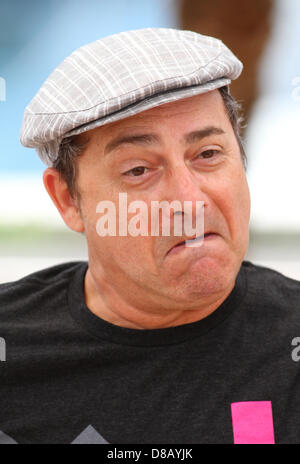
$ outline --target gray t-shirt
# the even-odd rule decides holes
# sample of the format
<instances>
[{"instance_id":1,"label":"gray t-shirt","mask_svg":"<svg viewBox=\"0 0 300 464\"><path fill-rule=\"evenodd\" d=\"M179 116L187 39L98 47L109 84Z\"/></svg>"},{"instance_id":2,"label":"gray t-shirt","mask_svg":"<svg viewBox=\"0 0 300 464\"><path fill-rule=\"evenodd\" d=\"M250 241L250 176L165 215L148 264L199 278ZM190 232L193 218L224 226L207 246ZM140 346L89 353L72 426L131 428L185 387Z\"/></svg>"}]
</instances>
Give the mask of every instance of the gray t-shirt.
<instances>
[{"instance_id":1,"label":"gray t-shirt","mask_svg":"<svg viewBox=\"0 0 300 464\"><path fill-rule=\"evenodd\" d=\"M199 322L163 329L145 330L123 328L109 323L94 315L84 303L83 283L87 262L74 262L55 266L30 275L18 281L0 285L0 338L6 345L6 360L0 363L0 442L37 443L179 444L259 442L300 443L300 384L297 341L296 337L300 337L300 282L286 277L275 271L243 261L234 289L214 313Z\"/></svg>"}]
</instances>

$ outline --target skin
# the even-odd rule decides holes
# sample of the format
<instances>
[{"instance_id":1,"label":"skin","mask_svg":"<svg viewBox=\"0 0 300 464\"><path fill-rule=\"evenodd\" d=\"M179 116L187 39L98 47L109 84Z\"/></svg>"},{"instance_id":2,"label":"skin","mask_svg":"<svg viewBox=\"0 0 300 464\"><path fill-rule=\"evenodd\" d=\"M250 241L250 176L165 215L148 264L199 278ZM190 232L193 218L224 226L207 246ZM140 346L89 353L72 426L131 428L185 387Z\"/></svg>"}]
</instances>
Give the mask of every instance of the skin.
<instances>
[{"instance_id":1,"label":"skin","mask_svg":"<svg viewBox=\"0 0 300 464\"><path fill-rule=\"evenodd\" d=\"M85 232L89 255L89 265L84 284L85 300L88 307L93 313L110 323L129 328L144 329L162 328L195 322L207 316L217 309L233 289L238 271L248 248L249 234L250 202L249 190L238 144L224 106L221 95L217 90L157 107L126 119L97 128L80 135L83 142L87 136L89 141L78 161L77 187L80 193L80 203L71 197L65 182L54 168L48 168L44 174L44 185L68 227L77 232ZM216 234L197 248L181 247L174 252L169 252L172 247L188 237L162 236L114 236L100 237L96 231L96 223L100 216L95 209L100 200L111 200L118 206L119 192L127 192L128 203L134 200L143 200L150 207L150 200L186 201L204 200L204 230ZM157 140L127 142L114 147L112 143L117 137L153 134ZM216 128L224 133L212 133L204 138L186 141L185 137L188 133L208 128Z\"/></svg>"}]
</instances>

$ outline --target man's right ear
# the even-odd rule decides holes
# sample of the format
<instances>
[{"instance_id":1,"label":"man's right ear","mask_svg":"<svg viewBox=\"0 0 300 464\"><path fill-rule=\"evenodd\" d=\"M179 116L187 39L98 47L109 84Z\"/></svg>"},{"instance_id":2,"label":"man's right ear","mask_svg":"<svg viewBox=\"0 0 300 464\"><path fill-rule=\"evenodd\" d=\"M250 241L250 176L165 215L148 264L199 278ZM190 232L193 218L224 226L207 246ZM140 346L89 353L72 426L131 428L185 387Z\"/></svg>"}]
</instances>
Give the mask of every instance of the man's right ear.
<instances>
[{"instance_id":1,"label":"man's right ear","mask_svg":"<svg viewBox=\"0 0 300 464\"><path fill-rule=\"evenodd\" d=\"M66 182L60 175L56 168L48 168L44 171L43 178L43 182L46 189L48 193L59 212L62 218L68 227L72 230L78 232L84 232L84 225L81 217L80 212L75 200L72 197L70 193Z\"/></svg>"}]
</instances>

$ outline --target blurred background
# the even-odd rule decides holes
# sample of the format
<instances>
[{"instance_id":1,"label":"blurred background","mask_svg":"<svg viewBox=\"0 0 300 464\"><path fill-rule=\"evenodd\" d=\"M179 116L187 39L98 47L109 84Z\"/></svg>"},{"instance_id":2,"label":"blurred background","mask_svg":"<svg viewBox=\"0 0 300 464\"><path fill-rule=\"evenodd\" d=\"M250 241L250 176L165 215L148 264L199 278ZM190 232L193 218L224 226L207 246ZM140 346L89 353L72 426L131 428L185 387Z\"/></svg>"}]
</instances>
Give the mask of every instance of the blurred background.
<instances>
[{"instance_id":1,"label":"blurred background","mask_svg":"<svg viewBox=\"0 0 300 464\"><path fill-rule=\"evenodd\" d=\"M33 150L20 146L19 135L24 109L53 69L76 48L110 34L126 30L148 27L173 27L191 30L221 38L244 63L244 72L232 87L232 94L243 104L245 121L244 135L248 160L247 174L252 202L250 229L250 244L246 259L275 269L300 281L300 27L300 0L109 0L50 0L43 2L36 0L1 0L0 31L0 283L19 278L31 272L65 261L88 259L84 237L67 229L43 187L42 174L45 168Z\"/></svg>"}]
</instances>

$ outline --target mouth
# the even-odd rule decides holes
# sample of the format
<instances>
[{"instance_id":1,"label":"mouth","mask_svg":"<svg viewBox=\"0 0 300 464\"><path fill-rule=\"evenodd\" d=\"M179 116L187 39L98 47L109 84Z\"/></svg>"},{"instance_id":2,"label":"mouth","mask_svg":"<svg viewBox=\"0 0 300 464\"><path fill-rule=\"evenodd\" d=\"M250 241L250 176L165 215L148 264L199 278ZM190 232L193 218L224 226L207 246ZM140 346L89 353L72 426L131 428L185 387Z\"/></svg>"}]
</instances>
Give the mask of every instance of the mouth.
<instances>
[{"instance_id":1,"label":"mouth","mask_svg":"<svg viewBox=\"0 0 300 464\"><path fill-rule=\"evenodd\" d=\"M211 236L211 238L216 235L216 234L212 232L207 232L209 233L204 234L204 238L202 234L202 236L195 237L190 239L184 240L178 243L174 246L168 251L167 255L174 251L174 250L185 247L187 243L191 243L196 242L202 240L206 240L210 238Z\"/></svg>"}]
</instances>

